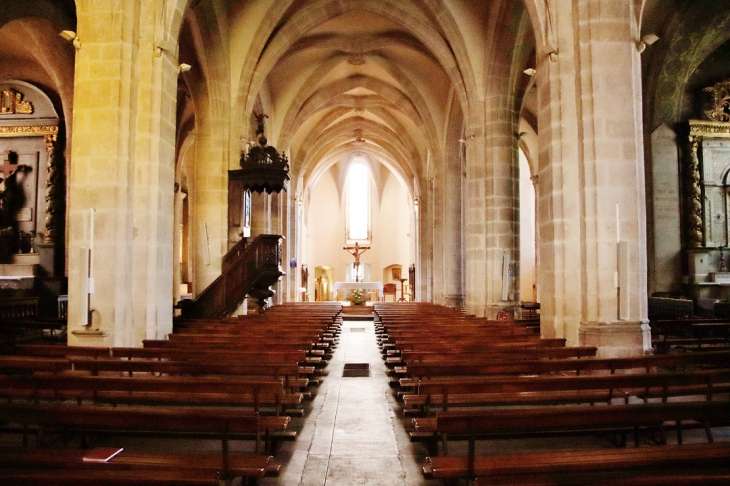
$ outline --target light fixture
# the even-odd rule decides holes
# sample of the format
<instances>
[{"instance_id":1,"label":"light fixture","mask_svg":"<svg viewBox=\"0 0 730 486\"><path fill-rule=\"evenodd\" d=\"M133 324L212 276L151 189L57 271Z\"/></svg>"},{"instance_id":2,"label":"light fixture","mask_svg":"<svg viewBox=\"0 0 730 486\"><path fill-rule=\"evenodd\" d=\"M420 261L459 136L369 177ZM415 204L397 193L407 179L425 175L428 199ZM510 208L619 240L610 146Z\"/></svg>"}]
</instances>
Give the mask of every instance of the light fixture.
<instances>
[{"instance_id":1,"label":"light fixture","mask_svg":"<svg viewBox=\"0 0 730 486\"><path fill-rule=\"evenodd\" d=\"M192 67L192 66L186 63L182 63L178 65L178 73L184 73L189 71Z\"/></svg>"},{"instance_id":2,"label":"light fixture","mask_svg":"<svg viewBox=\"0 0 730 486\"><path fill-rule=\"evenodd\" d=\"M75 31L67 30L62 30L59 35L66 40L72 43L76 49L81 49L81 44Z\"/></svg>"},{"instance_id":3,"label":"light fixture","mask_svg":"<svg viewBox=\"0 0 730 486\"><path fill-rule=\"evenodd\" d=\"M649 46L653 44L659 40L658 36L654 34L646 34L636 45L637 51L642 54L648 45Z\"/></svg>"},{"instance_id":4,"label":"light fixture","mask_svg":"<svg viewBox=\"0 0 730 486\"><path fill-rule=\"evenodd\" d=\"M523 73L526 75L531 76L535 76L536 74L536 69L532 68L528 68L523 71Z\"/></svg>"}]
</instances>

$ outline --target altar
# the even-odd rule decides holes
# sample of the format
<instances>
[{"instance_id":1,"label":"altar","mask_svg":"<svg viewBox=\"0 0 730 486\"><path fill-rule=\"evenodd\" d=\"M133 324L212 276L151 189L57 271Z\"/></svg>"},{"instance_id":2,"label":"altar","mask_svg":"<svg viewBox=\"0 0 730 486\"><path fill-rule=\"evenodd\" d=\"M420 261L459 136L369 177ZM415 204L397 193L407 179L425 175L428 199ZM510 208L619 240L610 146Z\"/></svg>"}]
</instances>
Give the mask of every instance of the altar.
<instances>
[{"instance_id":1,"label":"altar","mask_svg":"<svg viewBox=\"0 0 730 486\"><path fill-rule=\"evenodd\" d=\"M383 286L381 282L335 282L334 286L335 298L337 300L339 300L339 289L350 291L356 289L362 289L368 292L377 291L378 299L381 299L383 296Z\"/></svg>"}]
</instances>

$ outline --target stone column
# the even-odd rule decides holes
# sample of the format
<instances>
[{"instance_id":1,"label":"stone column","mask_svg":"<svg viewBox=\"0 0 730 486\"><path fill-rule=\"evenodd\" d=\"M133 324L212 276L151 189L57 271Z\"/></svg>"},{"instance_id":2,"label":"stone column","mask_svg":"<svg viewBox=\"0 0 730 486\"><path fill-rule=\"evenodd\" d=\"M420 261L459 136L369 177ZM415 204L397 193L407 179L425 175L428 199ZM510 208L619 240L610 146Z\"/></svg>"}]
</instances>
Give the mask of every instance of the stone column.
<instances>
[{"instance_id":1,"label":"stone column","mask_svg":"<svg viewBox=\"0 0 730 486\"><path fill-rule=\"evenodd\" d=\"M650 345L646 315L646 235L641 108L640 60L636 48L635 15L629 2L579 0L573 3L552 1L556 46L538 48L538 78L540 114L539 199L538 207L540 228L540 280L544 336L567 337L569 344L597 345L601 356L641 354ZM620 303L615 282L618 266L618 233L627 254L619 279L623 284ZM621 225L617 229L617 211Z\"/></svg>"},{"instance_id":2,"label":"stone column","mask_svg":"<svg viewBox=\"0 0 730 486\"><path fill-rule=\"evenodd\" d=\"M417 271L417 284L419 288L419 300L423 302L433 302L432 297L432 285L433 243L432 237L433 227L429 224L432 204L431 198L432 192L430 188L431 181L424 178L421 185L424 189L420 193L417 217L418 221L419 240L420 242L416 265Z\"/></svg>"},{"instance_id":3,"label":"stone column","mask_svg":"<svg viewBox=\"0 0 730 486\"><path fill-rule=\"evenodd\" d=\"M74 101L74 125L69 188L69 344L137 346L146 338L160 338L172 330L172 274L175 112L177 71L177 59L170 53L156 50L156 29L167 28L159 19L164 1L152 0L148 2L107 2L106 7L78 5L78 34L82 44L76 55L76 81ZM83 291L86 275L82 274L84 254L82 248L90 248L94 291L90 298L91 324L84 327L83 303L87 298Z\"/></svg>"},{"instance_id":4,"label":"stone column","mask_svg":"<svg viewBox=\"0 0 730 486\"><path fill-rule=\"evenodd\" d=\"M442 222L443 268L443 304L450 307L464 307L463 271L462 230L462 177L460 152L461 146L456 142L456 146L452 148L444 165L446 169L443 177L442 204L442 210L443 218Z\"/></svg>"},{"instance_id":5,"label":"stone column","mask_svg":"<svg viewBox=\"0 0 730 486\"><path fill-rule=\"evenodd\" d=\"M437 177L431 183L430 193L435 203L431 205L430 218L430 225L433 229L432 234L433 241L432 246L432 260L433 264L432 277L433 286L432 293L432 300L435 304L446 305L444 300L446 281L445 273L446 269L445 247L446 239L444 223L445 211L445 196L442 184L444 180L446 171L443 167Z\"/></svg>"},{"instance_id":6,"label":"stone column","mask_svg":"<svg viewBox=\"0 0 730 486\"><path fill-rule=\"evenodd\" d=\"M484 143L477 143L474 133L469 128L465 137L466 149L466 167L467 177L465 183L463 200L465 211L464 242L466 281L466 313L470 315L484 316L485 311L487 274L486 255L486 198L484 168ZM468 127L480 126L484 120L469 122Z\"/></svg>"}]
</instances>

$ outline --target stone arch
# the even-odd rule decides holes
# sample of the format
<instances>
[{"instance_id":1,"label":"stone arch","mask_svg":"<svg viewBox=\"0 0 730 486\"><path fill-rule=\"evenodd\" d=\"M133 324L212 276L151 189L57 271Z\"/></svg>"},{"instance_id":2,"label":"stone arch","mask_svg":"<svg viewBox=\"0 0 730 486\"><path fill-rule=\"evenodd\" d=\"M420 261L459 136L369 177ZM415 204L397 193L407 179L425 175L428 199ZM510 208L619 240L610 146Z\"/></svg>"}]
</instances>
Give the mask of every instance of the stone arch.
<instances>
[{"instance_id":1,"label":"stone arch","mask_svg":"<svg viewBox=\"0 0 730 486\"><path fill-rule=\"evenodd\" d=\"M660 36L668 39L668 45L656 62L647 84L649 93L653 93L653 97L647 107L653 112L646 119L651 121L650 131L654 130L664 123L675 123L680 118L686 84L697 67L715 50L730 39L730 11L725 4L704 0L699 5L695 2L676 13ZM697 25L707 26L701 30L697 30Z\"/></svg>"},{"instance_id":2,"label":"stone arch","mask_svg":"<svg viewBox=\"0 0 730 486\"><path fill-rule=\"evenodd\" d=\"M49 20L57 25L62 30L76 30L76 6L73 0L64 3L53 0L23 0L25 1L4 2L3 7L0 11L0 27L11 21L29 17L39 17Z\"/></svg>"},{"instance_id":3,"label":"stone arch","mask_svg":"<svg viewBox=\"0 0 730 486\"><path fill-rule=\"evenodd\" d=\"M249 56L250 61L243 69L237 104L242 114L249 113L252 102L269 72L300 36L320 23L352 10L362 10L388 19L412 32L440 61L441 66L451 79L453 86L465 100L464 80L453 53L444 40L422 16L408 10L403 5L392 0L381 1L367 0L361 1L347 0L335 2L335 0L324 0L299 12L270 39L260 46L261 55Z\"/></svg>"},{"instance_id":4,"label":"stone arch","mask_svg":"<svg viewBox=\"0 0 730 486\"><path fill-rule=\"evenodd\" d=\"M365 76L354 76L331 85L324 87L316 92L297 110L296 117L286 121L281 132L285 134L291 132L292 128L299 125L315 113L323 109L347 103L352 97L342 94L354 88L364 87L380 94L368 98L381 100L409 117L415 125L422 129L428 138L436 140L436 132L435 128L428 118L424 119L422 114L410 98L397 88L376 79Z\"/></svg>"},{"instance_id":5,"label":"stone arch","mask_svg":"<svg viewBox=\"0 0 730 486\"><path fill-rule=\"evenodd\" d=\"M536 46L540 52L551 52L555 47L554 34L550 32L551 24L550 13L548 9L548 3L543 0L523 0L524 7L528 14L532 27L532 29L535 34Z\"/></svg>"},{"instance_id":6,"label":"stone arch","mask_svg":"<svg viewBox=\"0 0 730 486\"><path fill-rule=\"evenodd\" d=\"M318 152L323 145L332 142L339 142L352 140L352 132L359 129L363 131L363 135L367 134L376 136L382 140L388 141L392 146L396 147L397 153L406 160L419 156L417 150L416 146L412 139L408 136L400 137L390 128L376 122L359 117L355 117L343 121L333 126L329 127L319 135L302 155L306 161L308 152ZM415 173L413 165L409 163L406 167L410 173Z\"/></svg>"}]
</instances>

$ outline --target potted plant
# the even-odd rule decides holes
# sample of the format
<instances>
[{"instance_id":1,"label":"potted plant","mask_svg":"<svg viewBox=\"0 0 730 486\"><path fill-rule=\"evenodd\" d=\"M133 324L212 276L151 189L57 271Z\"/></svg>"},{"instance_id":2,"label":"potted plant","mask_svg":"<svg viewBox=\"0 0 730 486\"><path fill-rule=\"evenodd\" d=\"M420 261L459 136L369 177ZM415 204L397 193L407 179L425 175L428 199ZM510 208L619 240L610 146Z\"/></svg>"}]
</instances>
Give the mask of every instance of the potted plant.
<instances>
[{"instance_id":1,"label":"potted plant","mask_svg":"<svg viewBox=\"0 0 730 486\"><path fill-rule=\"evenodd\" d=\"M364 305L367 299L367 295L363 289L354 289L351 294L350 301L352 305Z\"/></svg>"}]
</instances>

